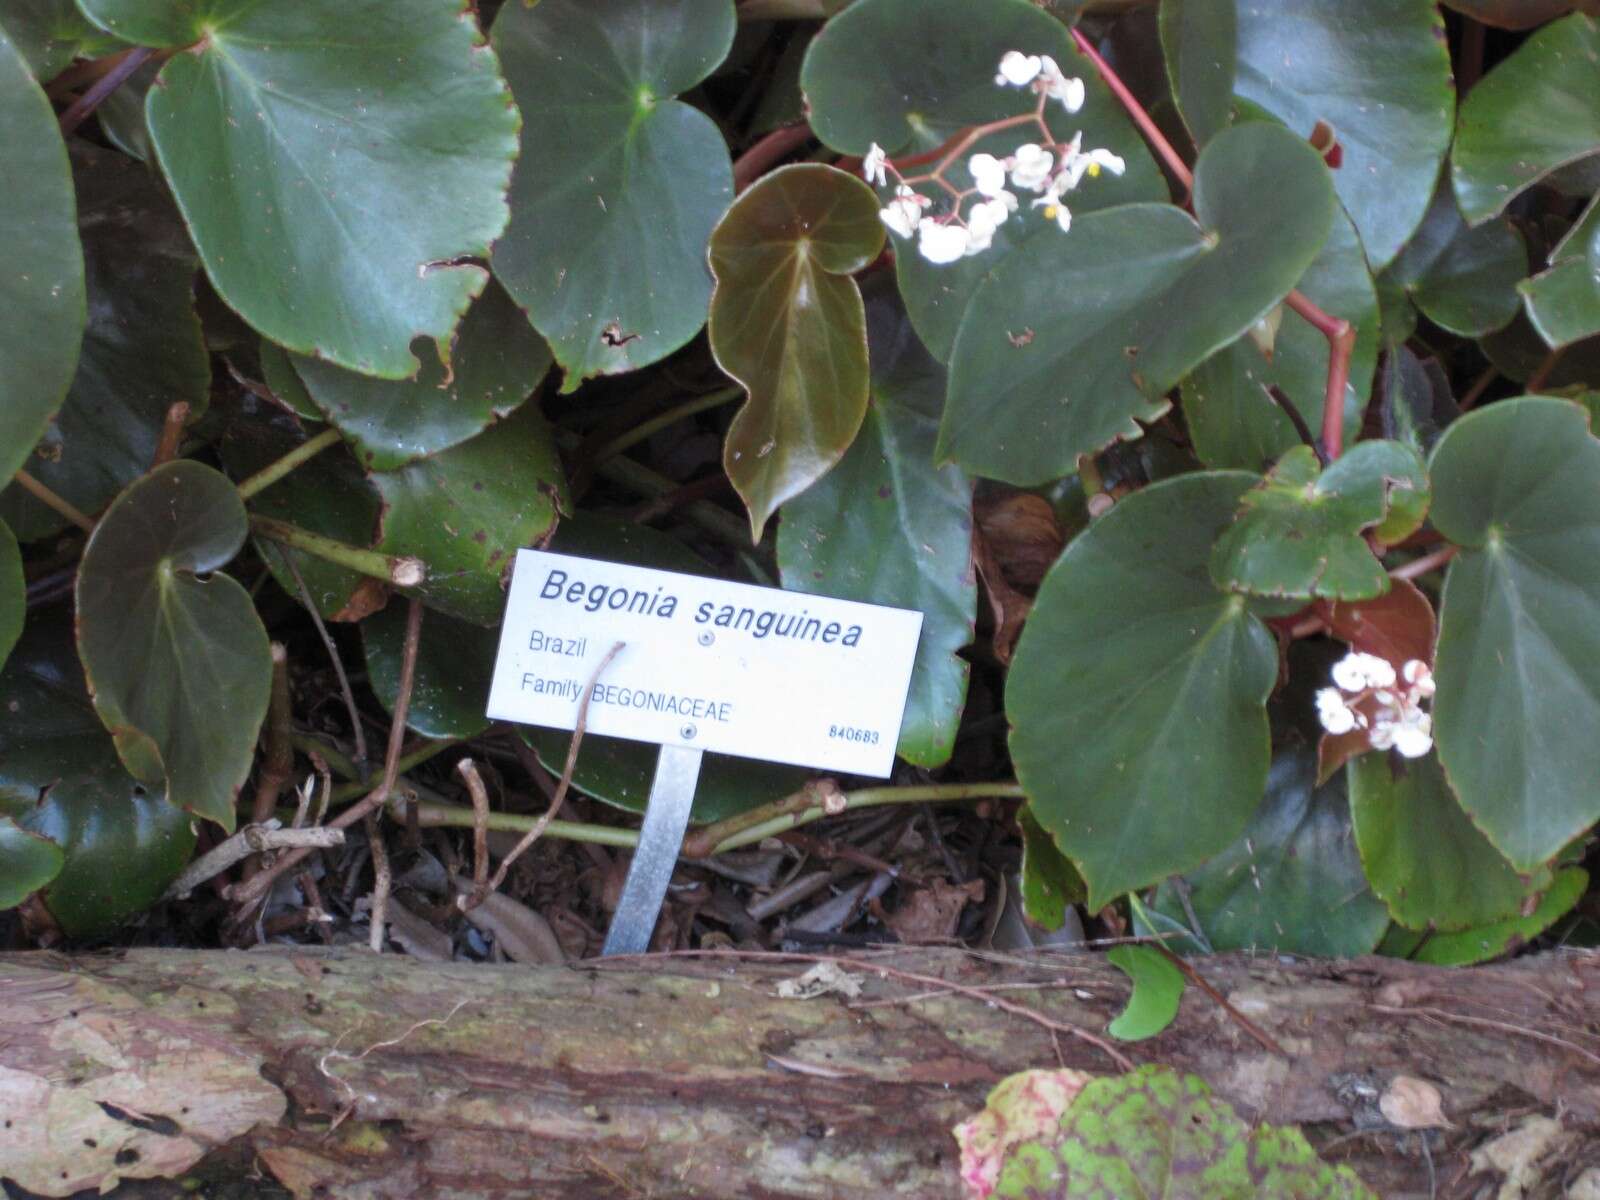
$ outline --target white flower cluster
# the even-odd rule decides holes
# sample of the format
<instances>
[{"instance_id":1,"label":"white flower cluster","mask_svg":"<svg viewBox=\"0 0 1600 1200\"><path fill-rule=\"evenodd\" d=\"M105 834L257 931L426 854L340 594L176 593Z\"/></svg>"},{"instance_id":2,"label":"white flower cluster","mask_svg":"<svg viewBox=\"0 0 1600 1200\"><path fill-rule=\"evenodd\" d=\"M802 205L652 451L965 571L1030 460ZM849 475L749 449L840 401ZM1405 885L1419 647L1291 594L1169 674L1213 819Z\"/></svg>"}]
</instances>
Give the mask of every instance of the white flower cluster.
<instances>
[{"instance_id":1,"label":"white flower cluster","mask_svg":"<svg viewBox=\"0 0 1600 1200\"><path fill-rule=\"evenodd\" d=\"M885 225L900 238L917 237L919 253L935 265L947 264L988 249L999 226L1019 207L1018 197L1006 186L1038 194L1029 207L1038 208L1064 232L1071 228L1071 214L1061 197L1103 170L1119 176L1125 171L1125 160L1106 149L1083 150L1081 131L1067 144L1025 142L1003 159L987 153L972 154L966 163L973 185L961 192L944 182L937 171L930 176L954 195L956 207L948 214L934 217L926 212L934 200L914 190L875 142L861 163L864 177L876 186L887 187L891 170L897 182L894 198L879 213ZM1050 99L1059 100L1068 113L1076 113L1084 104L1086 93L1082 79L1065 77L1053 58L1008 51L1002 58L994 82L1001 87L1029 87L1039 98L1038 126L1046 132L1041 113ZM975 194L977 198L962 218L961 203Z\"/></svg>"},{"instance_id":2,"label":"white flower cluster","mask_svg":"<svg viewBox=\"0 0 1600 1200\"><path fill-rule=\"evenodd\" d=\"M1431 669L1422 660L1407 660L1398 675L1390 662L1378 656L1354 651L1334 665L1331 675L1336 686L1317 691L1316 698L1320 722L1328 733L1338 735L1357 729L1365 730L1371 747L1381 750L1393 748L1408 759L1426 754L1433 744L1431 717L1421 706L1436 693Z\"/></svg>"}]
</instances>

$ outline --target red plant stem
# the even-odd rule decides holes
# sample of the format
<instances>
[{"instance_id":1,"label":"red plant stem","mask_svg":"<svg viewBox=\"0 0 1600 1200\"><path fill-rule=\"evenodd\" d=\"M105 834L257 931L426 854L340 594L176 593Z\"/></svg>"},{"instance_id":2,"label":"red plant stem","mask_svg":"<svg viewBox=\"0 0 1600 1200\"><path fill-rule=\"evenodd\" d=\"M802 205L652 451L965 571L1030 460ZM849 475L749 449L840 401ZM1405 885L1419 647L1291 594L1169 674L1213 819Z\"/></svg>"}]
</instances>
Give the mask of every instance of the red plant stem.
<instances>
[{"instance_id":1,"label":"red plant stem","mask_svg":"<svg viewBox=\"0 0 1600 1200\"><path fill-rule=\"evenodd\" d=\"M1342 453L1344 396L1355 339L1355 331L1348 321L1330 316L1297 290L1290 292L1285 301L1291 309L1318 329L1329 342L1330 358L1325 398L1322 437L1327 460L1331 462ZM1193 173L1136 98L1085 36L1076 28L1071 33L1079 50L1095 67L1101 78L1175 177L1192 192L1194 181Z\"/></svg>"},{"instance_id":2,"label":"red plant stem","mask_svg":"<svg viewBox=\"0 0 1600 1200\"><path fill-rule=\"evenodd\" d=\"M70 135L109 96L140 68L156 52L151 47L136 47L124 53L114 67L98 80L60 116L59 122L62 136Z\"/></svg>"},{"instance_id":3,"label":"red plant stem","mask_svg":"<svg viewBox=\"0 0 1600 1200\"><path fill-rule=\"evenodd\" d=\"M1451 561L1458 552L1458 547L1451 544L1389 571L1390 578L1400 580L1411 580L1427 574Z\"/></svg>"},{"instance_id":4,"label":"red plant stem","mask_svg":"<svg viewBox=\"0 0 1600 1200\"><path fill-rule=\"evenodd\" d=\"M815 136L807 123L802 123L778 129L764 136L742 154L734 164L733 173L735 192L742 191L773 166Z\"/></svg>"}]
</instances>

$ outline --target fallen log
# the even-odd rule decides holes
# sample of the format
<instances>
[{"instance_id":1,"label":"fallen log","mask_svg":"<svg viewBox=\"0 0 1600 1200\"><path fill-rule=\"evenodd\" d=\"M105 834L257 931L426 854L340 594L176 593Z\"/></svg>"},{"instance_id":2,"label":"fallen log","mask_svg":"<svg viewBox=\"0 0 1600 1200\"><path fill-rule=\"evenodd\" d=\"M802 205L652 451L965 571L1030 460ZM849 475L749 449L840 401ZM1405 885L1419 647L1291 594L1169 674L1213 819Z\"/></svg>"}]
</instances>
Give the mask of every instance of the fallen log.
<instances>
[{"instance_id":1,"label":"fallen log","mask_svg":"<svg viewBox=\"0 0 1600 1200\"><path fill-rule=\"evenodd\" d=\"M953 1124L978 1109L994 1082L1021 1068L1064 1065L1102 1073L1117 1069L1100 1049L1048 1027L1063 1022L1100 1032L1128 998L1127 980L1098 956L1000 957L941 949L855 957L843 965L860 994L784 1000L777 984L804 972L808 960L666 956L533 968L443 964L308 948L263 953L136 950L121 955L0 954L0 1177L12 1188L55 1197L125 1179L177 1176L212 1155L252 1164L294 1196L958 1197ZM1558 1117L1576 1146L1600 1146L1600 954L1570 952L1456 972L1377 958L1333 962L1227 956L1198 963L1213 987L1286 1054L1273 1053L1205 993L1190 987L1173 1026L1124 1053L1198 1074L1247 1118L1302 1125L1331 1161L1347 1161L1383 1196L1468 1194L1468 1151L1532 1112ZM1453 1129L1402 1136L1363 1110L1361 1081L1381 1087L1397 1073L1428 1079L1440 1089ZM959 992L909 978L935 975Z\"/></svg>"}]
</instances>

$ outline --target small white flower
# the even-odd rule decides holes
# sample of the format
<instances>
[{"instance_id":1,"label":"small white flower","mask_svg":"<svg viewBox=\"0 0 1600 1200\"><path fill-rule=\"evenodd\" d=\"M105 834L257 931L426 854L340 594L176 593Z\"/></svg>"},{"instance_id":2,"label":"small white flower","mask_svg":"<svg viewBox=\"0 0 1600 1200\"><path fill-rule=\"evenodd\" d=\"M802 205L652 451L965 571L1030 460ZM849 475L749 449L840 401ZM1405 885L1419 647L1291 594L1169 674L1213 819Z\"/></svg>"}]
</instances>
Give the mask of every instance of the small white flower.
<instances>
[{"instance_id":1,"label":"small white flower","mask_svg":"<svg viewBox=\"0 0 1600 1200\"><path fill-rule=\"evenodd\" d=\"M1334 682L1346 692L1355 693L1371 688L1392 688L1396 682L1396 671L1388 661L1378 656L1360 652L1352 652L1333 666L1332 675Z\"/></svg>"},{"instance_id":2,"label":"small white flower","mask_svg":"<svg viewBox=\"0 0 1600 1200\"><path fill-rule=\"evenodd\" d=\"M1431 670L1425 662L1413 659L1403 663L1401 675L1415 697L1422 698L1433 697L1436 689Z\"/></svg>"},{"instance_id":3,"label":"small white flower","mask_svg":"<svg viewBox=\"0 0 1600 1200\"><path fill-rule=\"evenodd\" d=\"M994 197L1004 190L1006 179L1006 168L1004 163L992 155L985 153L976 153L969 158L968 167L975 189L986 197Z\"/></svg>"},{"instance_id":4,"label":"small white flower","mask_svg":"<svg viewBox=\"0 0 1600 1200\"><path fill-rule=\"evenodd\" d=\"M931 203L930 199L915 192L907 185L902 184L897 189L896 198L878 213L880 218L889 229L900 237L909 238L915 233L923 209Z\"/></svg>"},{"instance_id":5,"label":"small white flower","mask_svg":"<svg viewBox=\"0 0 1600 1200\"><path fill-rule=\"evenodd\" d=\"M965 254L971 256L988 249L992 243L994 231L1007 219L1009 209L1003 200L997 198L978 203L971 208L967 217L969 244Z\"/></svg>"},{"instance_id":6,"label":"small white flower","mask_svg":"<svg viewBox=\"0 0 1600 1200\"><path fill-rule=\"evenodd\" d=\"M1393 746L1405 758L1418 758L1428 753L1432 746L1431 727L1431 717L1416 707L1407 707L1402 721L1394 727Z\"/></svg>"},{"instance_id":7,"label":"small white flower","mask_svg":"<svg viewBox=\"0 0 1600 1200\"><path fill-rule=\"evenodd\" d=\"M1024 55L1019 51L1013 50L1005 53L999 63L999 72L995 77L996 86L1007 86L1022 87L1028 85L1039 75L1041 68L1041 57Z\"/></svg>"},{"instance_id":8,"label":"small white flower","mask_svg":"<svg viewBox=\"0 0 1600 1200\"><path fill-rule=\"evenodd\" d=\"M1357 727L1359 714L1346 704L1343 694L1336 688L1322 688L1316 694L1316 701L1320 723L1327 732L1336 735L1349 732Z\"/></svg>"},{"instance_id":9,"label":"small white flower","mask_svg":"<svg viewBox=\"0 0 1600 1200\"><path fill-rule=\"evenodd\" d=\"M887 158L886 152L874 141L862 161L861 171L866 181L880 187L887 186L887 176L886 172Z\"/></svg>"},{"instance_id":10,"label":"small white flower","mask_svg":"<svg viewBox=\"0 0 1600 1200\"><path fill-rule=\"evenodd\" d=\"M1125 172L1126 166L1124 159L1107 150L1099 148L1084 152L1080 150L1081 131L1071 144L1069 154L1064 156L1058 179L1062 181L1062 191L1074 190L1085 176L1096 177L1104 170L1119 176Z\"/></svg>"},{"instance_id":11,"label":"small white flower","mask_svg":"<svg viewBox=\"0 0 1600 1200\"><path fill-rule=\"evenodd\" d=\"M919 241L918 248L923 257L935 265L944 265L958 260L966 254L970 239L969 231L960 225L943 223L933 218L923 217L918 226Z\"/></svg>"},{"instance_id":12,"label":"small white flower","mask_svg":"<svg viewBox=\"0 0 1600 1200\"><path fill-rule=\"evenodd\" d=\"M1060 100L1068 113L1077 113L1082 107L1086 98L1086 88L1081 78L1066 78L1056 62L1050 56L1041 56L1039 76L1043 93L1050 98Z\"/></svg>"},{"instance_id":13,"label":"small white flower","mask_svg":"<svg viewBox=\"0 0 1600 1200\"><path fill-rule=\"evenodd\" d=\"M1046 185L1054 160L1051 153L1035 143L1026 143L1019 146L1008 161L1011 165L1011 181L1017 188L1030 191L1039 191Z\"/></svg>"}]
</instances>

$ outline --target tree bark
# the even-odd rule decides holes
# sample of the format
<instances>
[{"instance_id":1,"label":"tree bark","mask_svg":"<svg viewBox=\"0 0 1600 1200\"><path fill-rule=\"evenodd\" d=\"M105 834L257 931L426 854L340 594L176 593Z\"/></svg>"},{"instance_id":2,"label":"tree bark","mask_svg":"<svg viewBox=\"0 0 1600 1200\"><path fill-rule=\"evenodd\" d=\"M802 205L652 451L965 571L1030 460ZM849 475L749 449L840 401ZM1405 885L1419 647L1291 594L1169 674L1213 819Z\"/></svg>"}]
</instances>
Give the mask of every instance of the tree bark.
<instances>
[{"instance_id":1,"label":"tree bark","mask_svg":"<svg viewBox=\"0 0 1600 1200\"><path fill-rule=\"evenodd\" d=\"M1127 980L1098 956L988 957L955 950L913 950L854 958L847 969L864 984L859 998L779 999L775 985L809 963L685 957L591 961L560 967L424 966L403 957L302 949L252 953L137 950L121 955L0 954L0 1179L52 1197L129 1178L178 1176L209 1155L252 1163L294 1197L959 1197L952 1125L981 1108L988 1088L1007 1074L1033 1066L1115 1071L1102 1051L1016 1012L888 973L933 975L1033 1012L1099 1032L1127 999ZM1575 952L1456 972L1376 958L1337 962L1227 956L1198 963L1207 980L1287 1054L1269 1052L1199 988L1188 988L1177 1021L1156 1039L1122 1047L1129 1057L1197 1073L1246 1117L1297 1125L1387 1197L1439 1194L1469 1195L1467 1153L1532 1112L1558 1117L1580 1145L1600 1146L1600 955ZM1380 1127L1356 1096L1363 1080L1379 1091L1398 1073L1436 1083L1454 1128L1421 1138Z\"/></svg>"}]
</instances>

